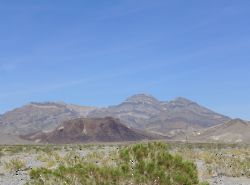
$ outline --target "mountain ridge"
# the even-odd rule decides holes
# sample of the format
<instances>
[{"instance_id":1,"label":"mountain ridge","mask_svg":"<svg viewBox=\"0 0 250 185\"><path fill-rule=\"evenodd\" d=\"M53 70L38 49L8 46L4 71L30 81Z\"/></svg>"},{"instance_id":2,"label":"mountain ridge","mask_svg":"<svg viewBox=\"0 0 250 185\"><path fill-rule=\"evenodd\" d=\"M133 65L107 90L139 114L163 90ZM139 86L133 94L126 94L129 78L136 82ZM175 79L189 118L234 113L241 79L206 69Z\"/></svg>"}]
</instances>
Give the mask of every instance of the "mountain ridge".
<instances>
[{"instance_id":1,"label":"mountain ridge","mask_svg":"<svg viewBox=\"0 0 250 185\"><path fill-rule=\"evenodd\" d=\"M141 129L145 129L163 134L169 135L173 129L178 130L178 129L185 130L188 126L193 127L189 129L197 129L212 126L218 124L224 123L230 120L230 118L214 112L200 105L195 102L182 97L179 97L173 100L169 101L160 101L150 95L142 94L138 94L130 97L120 104L100 109L96 109L88 114L88 116L93 117L101 117L110 116L119 118L125 124L129 126Z\"/></svg>"},{"instance_id":2,"label":"mountain ridge","mask_svg":"<svg viewBox=\"0 0 250 185\"><path fill-rule=\"evenodd\" d=\"M119 119L121 123L130 128L134 128L160 134L171 137L184 132L190 132L201 129L228 122L231 118L214 112L202 106L195 102L182 97L179 97L173 100L167 101L161 101L150 95L141 93L129 97L119 104L101 108L68 104L61 102L33 102L8 112L0 116L0 133L19 135L22 135L32 133L39 131L51 131L65 121L77 118L96 118L113 117Z\"/></svg>"},{"instance_id":3,"label":"mountain ridge","mask_svg":"<svg viewBox=\"0 0 250 185\"><path fill-rule=\"evenodd\" d=\"M95 108L91 107L77 106L78 105L69 104L54 102L44 102L40 103L36 102L32 102L21 107L11 110L0 116L0 128L2 133L9 134L16 134L16 135L29 133L34 132L41 130L52 130L57 126L63 121L74 118L79 117L86 116L88 112L93 110Z\"/></svg>"}]
</instances>

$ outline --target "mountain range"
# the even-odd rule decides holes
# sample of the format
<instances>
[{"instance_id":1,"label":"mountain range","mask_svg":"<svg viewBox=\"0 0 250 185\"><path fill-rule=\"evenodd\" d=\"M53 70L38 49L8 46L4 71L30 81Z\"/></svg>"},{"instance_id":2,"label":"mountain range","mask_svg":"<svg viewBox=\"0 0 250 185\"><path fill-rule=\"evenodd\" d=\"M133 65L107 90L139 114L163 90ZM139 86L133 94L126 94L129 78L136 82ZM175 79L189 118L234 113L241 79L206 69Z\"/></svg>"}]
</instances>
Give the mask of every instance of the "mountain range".
<instances>
[{"instance_id":1,"label":"mountain range","mask_svg":"<svg viewBox=\"0 0 250 185\"><path fill-rule=\"evenodd\" d=\"M58 138L58 133L64 133L68 136L63 139L69 143L70 137L65 133L75 133L71 130L62 132L58 132L58 128L68 128L66 125L76 121L81 122L82 126L71 127L76 129L83 126L84 128L90 125L97 125L93 128L99 133L97 135L93 130L89 133L95 133L92 138L89 134L88 139L82 137L79 141L100 141L98 135L103 135L100 120L101 117L106 124L112 118L124 131L125 129L128 136L132 133L138 136L149 136L148 133L151 133L150 137L143 137L150 139L153 135L158 138L162 137L179 139L189 134L190 138L203 140L216 141L210 138L216 138L216 134L214 137L207 133L222 134L226 129L218 129L224 125L233 121L231 118L215 112L190 100L181 97L168 101L160 101L150 95L144 94L137 94L128 98L120 104L102 108L75 105L58 102L51 102L37 103L33 102L21 107L8 112L0 116L0 131L1 135L21 136L29 140L32 139L47 142L54 141L48 138ZM116 131L112 127L108 127L111 133ZM215 132L209 130L213 128L221 131ZM55 142L61 143L63 141L55 139ZM137 140L143 138L131 137ZM77 140L71 138L73 142L77 142ZM193 134L200 133L199 137ZM115 139L113 140L121 141L121 139ZM230 141L228 140L217 140L219 141ZM124 140L132 140L128 138ZM236 125L240 124L237 121ZM247 122L241 121L247 124Z\"/></svg>"},{"instance_id":2,"label":"mountain range","mask_svg":"<svg viewBox=\"0 0 250 185\"><path fill-rule=\"evenodd\" d=\"M101 117L110 116L118 118L125 124L128 126L140 129L143 129L160 134L171 136L175 135L180 132L191 131L204 128L223 123L225 123L231 119L226 116L216 113L194 102L184 98L178 98L174 100L170 101L160 101L153 97L149 95L143 94L138 94L130 97L120 104L115 106L111 106L106 108L96 109L92 111L87 115L90 117Z\"/></svg>"}]
</instances>

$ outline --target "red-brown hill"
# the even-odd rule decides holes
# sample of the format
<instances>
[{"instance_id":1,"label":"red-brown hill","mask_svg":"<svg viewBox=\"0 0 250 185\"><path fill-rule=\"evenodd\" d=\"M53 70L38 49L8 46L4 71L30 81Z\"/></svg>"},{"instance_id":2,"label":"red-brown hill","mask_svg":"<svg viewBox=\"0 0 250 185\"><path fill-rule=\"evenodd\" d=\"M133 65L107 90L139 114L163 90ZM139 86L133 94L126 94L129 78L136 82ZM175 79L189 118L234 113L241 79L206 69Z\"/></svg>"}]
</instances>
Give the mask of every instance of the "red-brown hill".
<instances>
[{"instance_id":1,"label":"red-brown hill","mask_svg":"<svg viewBox=\"0 0 250 185\"><path fill-rule=\"evenodd\" d=\"M131 141L147 139L156 139L160 138L159 136L148 134L138 130L132 129L124 125L117 119L110 117L106 117L104 118L79 118L66 121L60 126L59 126L54 130L50 132L38 132L34 134L30 134L22 137L23 138L41 143L55 143L59 144L70 143L95 142L112 142Z\"/></svg>"}]
</instances>

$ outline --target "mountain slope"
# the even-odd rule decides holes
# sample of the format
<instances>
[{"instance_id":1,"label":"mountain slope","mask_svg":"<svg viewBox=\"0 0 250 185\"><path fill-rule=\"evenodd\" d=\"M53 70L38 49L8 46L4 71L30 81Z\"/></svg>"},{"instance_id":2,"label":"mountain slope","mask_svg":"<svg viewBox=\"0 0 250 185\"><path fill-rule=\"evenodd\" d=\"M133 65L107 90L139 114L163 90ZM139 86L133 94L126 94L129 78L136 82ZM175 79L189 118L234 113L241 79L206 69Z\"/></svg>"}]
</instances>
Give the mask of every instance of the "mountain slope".
<instances>
[{"instance_id":1,"label":"mountain slope","mask_svg":"<svg viewBox=\"0 0 250 185\"><path fill-rule=\"evenodd\" d=\"M247 122L240 119L235 119L226 123L214 126L203 131L197 135L190 138L191 139L197 141L204 141L217 142L236 143L250 143L250 124Z\"/></svg>"},{"instance_id":2,"label":"mountain slope","mask_svg":"<svg viewBox=\"0 0 250 185\"><path fill-rule=\"evenodd\" d=\"M142 94L138 94L130 97L127 99L122 103L116 106L111 106L107 108L95 109L97 110L91 111L88 115L88 117L103 117L110 116L118 118L125 124L130 127L140 128L144 128L146 124L151 117L159 115L160 113L164 111L163 108L162 103L153 97L149 95Z\"/></svg>"},{"instance_id":3,"label":"mountain slope","mask_svg":"<svg viewBox=\"0 0 250 185\"><path fill-rule=\"evenodd\" d=\"M174 135L180 132L187 131L199 130L200 129L205 128L224 123L231 119L227 117L214 112L192 101L188 100L184 98L178 98L172 101L164 103L164 111L157 115L151 118L146 126L147 129L150 130L163 133L163 132L169 135Z\"/></svg>"},{"instance_id":4,"label":"mountain slope","mask_svg":"<svg viewBox=\"0 0 250 185\"><path fill-rule=\"evenodd\" d=\"M35 144L34 142L22 139L18 136L15 135L3 134L1 132L0 137L0 145L18 145L31 144Z\"/></svg>"},{"instance_id":5,"label":"mountain slope","mask_svg":"<svg viewBox=\"0 0 250 185\"><path fill-rule=\"evenodd\" d=\"M110 142L129 141L133 141L137 140L159 138L158 137L134 130L127 127L120 123L120 121L111 117L104 118L80 118L66 121L61 125L57 127L54 131L43 133L45 132L40 132L33 134L31 134L21 137L26 139L38 142L47 143L70 143L93 142Z\"/></svg>"},{"instance_id":6,"label":"mountain slope","mask_svg":"<svg viewBox=\"0 0 250 185\"><path fill-rule=\"evenodd\" d=\"M0 132L2 133L19 135L20 134L25 134L34 132L42 130L51 130L57 127L63 121L74 118L81 117L85 117L88 113L90 111L94 109L93 107L82 107L74 105L70 105L63 103L59 103L47 102L45 103L31 103L22 107L6 113L0 117Z\"/></svg>"},{"instance_id":7,"label":"mountain slope","mask_svg":"<svg viewBox=\"0 0 250 185\"><path fill-rule=\"evenodd\" d=\"M175 135L181 132L190 131L209 127L215 125L227 122L231 119L227 117L214 112L191 101L184 98L178 98L175 100L168 102L164 102L160 101L149 95L142 94L138 94L133 96L129 98L124 102L116 106L112 106L107 108L97 109L91 112L87 115L90 117L99 117L112 116L118 118L125 124L130 127L133 127L142 129L146 129L154 132L171 136Z\"/></svg>"}]
</instances>

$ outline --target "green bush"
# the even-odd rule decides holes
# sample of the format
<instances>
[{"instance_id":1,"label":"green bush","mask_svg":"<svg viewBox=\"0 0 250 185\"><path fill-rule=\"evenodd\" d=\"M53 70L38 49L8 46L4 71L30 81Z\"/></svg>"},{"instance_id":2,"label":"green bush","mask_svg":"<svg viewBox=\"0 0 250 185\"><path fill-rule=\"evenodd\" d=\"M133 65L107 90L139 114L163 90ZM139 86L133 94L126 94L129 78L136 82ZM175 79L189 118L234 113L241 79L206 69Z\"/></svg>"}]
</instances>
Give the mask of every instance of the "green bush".
<instances>
[{"instance_id":1,"label":"green bush","mask_svg":"<svg viewBox=\"0 0 250 185\"><path fill-rule=\"evenodd\" d=\"M168 184L175 185L180 184L191 185L198 184L198 179L196 166L192 162L184 161L181 156L173 156L169 153L167 149L167 145L163 143L149 143L147 144L141 144L133 145L124 149L120 152L121 164L129 165L129 162L131 167L129 171L122 171L132 178L137 184L144 184L142 183L151 184Z\"/></svg>"},{"instance_id":2,"label":"green bush","mask_svg":"<svg viewBox=\"0 0 250 185\"><path fill-rule=\"evenodd\" d=\"M79 162L78 164L72 163L72 166L68 166L62 165L55 169L51 170L44 168L40 168L31 170L30 175L31 180L26 184L45 185L55 184L74 185L78 184L91 185L123 185L127 184L150 185L195 185L199 184L198 179L196 166L192 163L184 160L179 156L174 156L169 153L167 145L164 143L154 142L156 143L141 144L131 145L119 150L119 152L114 154L116 159L115 164L112 163L103 165L99 165L89 162Z\"/></svg>"}]
</instances>

